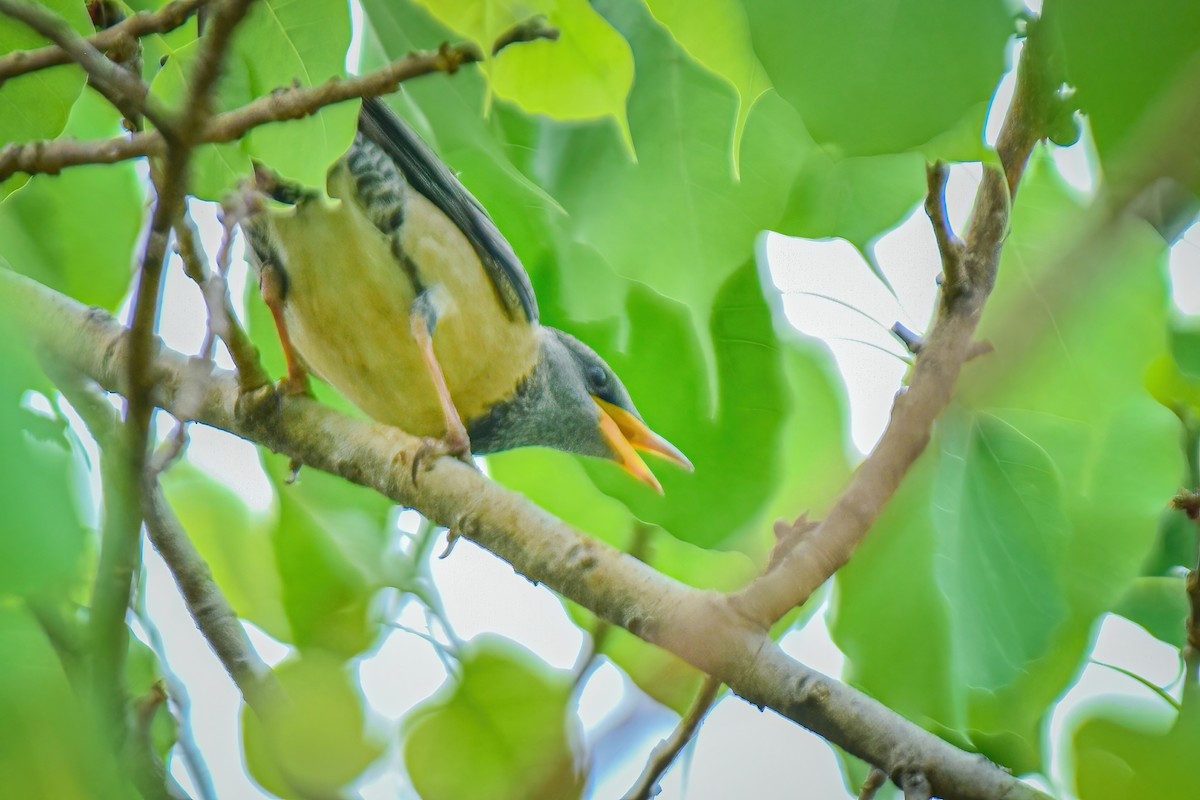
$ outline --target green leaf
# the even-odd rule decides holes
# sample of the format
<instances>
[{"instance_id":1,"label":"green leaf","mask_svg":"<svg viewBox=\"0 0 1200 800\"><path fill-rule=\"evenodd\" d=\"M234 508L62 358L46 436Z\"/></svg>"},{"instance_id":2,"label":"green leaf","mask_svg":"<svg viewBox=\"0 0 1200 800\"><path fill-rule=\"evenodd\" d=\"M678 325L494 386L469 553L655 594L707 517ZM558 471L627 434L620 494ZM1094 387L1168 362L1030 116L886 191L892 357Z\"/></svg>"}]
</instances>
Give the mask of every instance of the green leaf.
<instances>
[{"instance_id":1,"label":"green leaf","mask_svg":"<svg viewBox=\"0 0 1200 800\"><path fill-rule=\"evenodd\" d=\"M164 475L162 482L166 497L192 541L213 572L214 578L238 616L254 623L279 641L292 642L292 632L282 600L282 583L276 564L272 540L272 524L263 515L252 512L236 494L187 464L180 464Z\"/></svg>"},{"instance_id":2,"label":"green leaf","mask_svg":"<svg viewBox=\"0 0 1200 800\"><path fill-rule=\"evenodd\" d=\"M86 82L85 73L73 65L64 65L9 79L0 95L0 141L5 143L54 138L62 131L74 103L80 96ZM0 55L22 50L29 50L48 45L48 41L23 24L6 16L0 16ZM85 4L74 0L41 0L40 4L65 18L76 32L86 35L92 33L93 29Z\"/></svg>"},{"instance_id":3,"label":"green leaf","mask_svg":"<svg viewBox=\"0 0 1200 800\"><path fill-rule=\"evenodd\" d=\"M771 87L770 80L754 52L745 10L736 0L648 0L647 5L654 17L668 29L676 40L698 63L729 82L737 92L739 100L733 139L733 160L736 173L738 169L741 141L750 113L758 99Z\"/></svg>"},{"instance_id":4,"label":"green leaf","mask_svg":"<svg viewBox=\"0 0 1200 800\"><path fill-rule=\"evenodd\" d=\"M926 727L960 729L963 719L961 668L952 654L955 633L947 597L938 587L935 575L935 545L932 494L937 468L937 453L928 450L915 466L851 561L835 575L836 588L831 601L830 631L834 641L847 658L846 679L887 706Z\"/></svg>"},{"instance_id":5,"label":"green leaf","mask_svg":"<svg viewBox=\"0 0 1200 800\"><path fill-rule=\"evenodd\" d=\"M73 692L58 655L31 612L19 603L0 601L0 701L0 716L6 721L0 728L0 771L4 776L5 792L14 797L52 797L64 800L128 800L138 796L119 773L118 762L107 745L112 737L100 735L97 724L87 713L88 704Z\"/></svg>"},{"instance_id":6,"label":"green leaf","mask_svg":"<svg viewBox=\"0 0 1200 800\"><path fill-rule=\"evenodd\" d=\"M1180 577L1147 576L1137 578L1114 608L1114 612L1140 625L1155 637L1182 649L1186 643L1186 625L1189 608L1184 578Z\"/></svg>"},{"instance_id":7,"label":"green leaf","mask_svg":"<svg viewBox=\"0 0 1200 800\"><path fill-rule=\"evenodd\" d=\"M1014 28L1009 4L1000 0L963 3L952 0L857 0L833 4L812 0L749 0L746 4L755 49L778 92L798 109L813 139L843 155L870 155L918 149L969 121L975 141L982 141L982 116L977 110L988 103L1005 68L1005 45Z\"/></svg>"},{"instance_id":8,"label":"green leaf","mask_svg":"<svg viewBox=\"0 0 1200 800\"><path fill-rule=\"evenodd\" d=\"M19 271L82 302L115 310L126 292L132 272L142 222L144 198L132 161L119 164L74 167L60 175L37 175L0 204L0 254ZM95 93L87 93L76 103L64 134L83 140L100 139L120 135L120 115Z\"/></svg>"},{"instance_id":9,"label":"green leaf","mask_svg":"<svg viewBox=\"0 0 1200 800\"><path fill-rule=\"evenodd\" d=\"M635 3L603 5L602 9L633 45L638 73L628 107L638 163L631 162L618 141L603 126L546 126L540 144L538 178L570 214L559 221L568 242L582 243L601 255L618 275L686 304L691 309L697 331L704 335L715 295L731 274L750 258L758 233L775 225L783 212L792 181L806 152L798 116L770 92L762 98L748 121L742 146L740 180L735 179L728 154L739 98L729 85L684 57L676 43ZM567 312L592 320L621 313L620 308L585 306ZM564 285L591 265L574 266L563 252L558 258ZM705 343L705 359L711 362L713 352Z\"/></svg>"},{"instance_id":10,"label":"green leaf","mask_svg":"<svg viewBox=\"0 0 1200 800\"><path fill-rule=\"evenodd\" d=\"M924 157L913 153L835 159L822 149L813 147L794 181L791 195L782 220L775 230L784 234L812 239L843 238L863 250L883 233L899 224L922 199L926 191Z\"/></svg>"},{"instance_id":11,"label":"green leaf","mask_svg":"<svg viewBox=\"0 0 1200 800\"><path fill-rule=\"evenodd\" d=\"M943 426L941 463L934 491L934 520L940 541L938 583L946 594L957 641L956 655L966 684L984 691L994 691L1009 684L1051 645L1053 633L1066 619L1063 581L1068 523L1064 505L1062 480L1049 456L1037 444L997 417L981 416L951 419Z\"/></svg>"},{"instance_id":12,"label":"green leaf","mask_svg":"<svg viewBox=\"0 0 1200 800\"><path fill-rule=\"evenodd\" d=\"M386 525L389 506L379 495L335 477L308 470L294 485L286 485L288 470L286 459L268 458L265 465L279 501L279 512L270 534L282 590L281 596L294 643L303 650L316 648L344 656L356 655L372 645L380 630L369 615L371 601L382 580L381 570L386 541Z\"/></svg>"},{"instance_id":13,"label":"green leaf","mask_svg":"<svg viewBox=\"0 0 1200 800\"><path fill-rule=\"evenodd\" d=\"M294 84L311 87L345 76L345 61L351 35L349 7L343 0L264 0L252 6L244 23L238 28L233 49L243 62L252 96L260 97ZM252 130L244 140L244 151L288 178L310 187L324 188L327 168L350 147L356 133L359 105L356 101L324 107L311 117L282 124L261 126Z\"/></svg>"},{"instance_id":14,"label":"green leaf","mask_svg":"<svg viewBox=\"0 0 1200 800\"><path fill-rule=\"evenodd\" d=\"M283 798L304 798L341 795L340 790L361 775L385 751L380 743L366 733L366 721L361 693L341 658L313 650L297 660L289 660L274 670L285 701L274 705L261 716L244 706L242 714L242 741L248 769L255 780L265 789Z\"/></svg>"},{"instance_id":15,"label":"green leaf","mask_svg":"<svg viewBox=\"0 0 1200 800\"><path fill-rule=\"evenodd\" d=\"M1053 27L1061 44L1068 79L1077 89L1077 102L1087 114L1102 163L1110 167L1135 126L1194 61L1200 50L1200 5L1174 0L1151 0L1132 8L1118 0L1053 0L1045 5L1045 22Z\"/></svg>"},{"instance_id":16,"label":"green leaf","mask_svg":"<svg viewBox=\"0 0 1200 800\"><path fill-rule=\"evenodd\" d=\"M1079 800L1120 800L1137 797L1182 800L1193 795L1194 772L1188 768L1200 744L1200 726L1195 709L1186 707L1178 719L1162 714L1163 705L1159 700L1152 703L1127 701L1120 704L1110 702L1096 711L1077 728L1072 741L1075 787Z\"/></svg>"},{"instance_id":17,"label":"green leaf","mask_svg":"<svg viewBox=\"0 0 1200 800\"><path fill-rule=\"evenodd\" d=\"M618 125L628 148L631 144L625 105L634 77L634 64L628 43L584 0L456 0L452 2L423 0L421 4L449 28L474 41L484 53L489 53L496 40L513 26L539 14L560 32L556 41L542 39L508 47L498 55L487 59L481 67L496 95L513 102L530 114L544 114L563 121L587 120L610 116Z\"/></svg>"},{"instance_id":18,"label":"green leaf","mask_svg":"<svg viewBox=\"0 0 1200 800\"><path fill-rule=\"evenodd\" d=\"M88 537L78 511L72 450L68 443L65 424L59 419L47 419L23 406L24 397L31 388L44 389L44 379L32 354L23 347L24 339L11 323L0 319L0 413L0 508L5 509L0 526L0 603L5 596L34 596L57 600L79 586L86 561Z\"/></svg>"},{"instance_id":19,"label":"green leaf","mask_svg":"<svg viewBox=\"0 0 1200 800\"><path fill-rule=\"evenodd\" d=\"M484 800L529 799L564 800L582 795L578 723L569 711L570 683L565 675L555 674L513 644L492 638L475 641L463 655L461 677L413 713L408 724L404 750L405 764L416 791L426 800L453 799L468 797Z\"/></svg>"},{"instance_id":20,"label":"green leaf","mask_svg":"<svg viewBox=\"0 0 1200 800\"><path fill-rule=\"evenodd\" d=\"M200 199L219 201L242 180L253 174L253 165L244 140L229 143L201 145L194 150L191 157L189 192ZM156 75L150 90L165 103L180 109L186 100L189 86L190 76L201 51L201 41L189 37L179 47L171 48L165 40L160 40L167 60ZM216 98L219 110L226 111L254 100L245 63L237 58L229 58L222 75L221 90Z\"/></svg>"}]
</instances>

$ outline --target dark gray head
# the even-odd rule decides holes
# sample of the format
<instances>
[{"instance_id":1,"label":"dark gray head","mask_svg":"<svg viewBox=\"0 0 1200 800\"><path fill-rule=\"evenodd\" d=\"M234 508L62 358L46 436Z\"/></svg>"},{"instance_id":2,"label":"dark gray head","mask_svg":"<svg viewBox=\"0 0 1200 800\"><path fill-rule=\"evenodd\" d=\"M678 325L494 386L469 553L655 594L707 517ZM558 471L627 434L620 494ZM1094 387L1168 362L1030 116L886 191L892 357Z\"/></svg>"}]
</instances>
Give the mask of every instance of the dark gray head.
<instances>
[{"instance_id":1,"label":"dark gray head","mask_svg":"<svg viewBox=\"0 0 1200 800\"><path fill-rule=\"evenodd\" d=\"M474 452L482 454L525 446L545 446L578 454L614 460L634 476L661 492L661 487L635 450L655 453L689 470L693 467L681 452L646 426L620 379L600 356L576 338L557 329L545 327L539 328L540 356L533 372L521 383L512 399L496 405L487 416L471 421L468 429Z\"/></svg>"}]
</instances>

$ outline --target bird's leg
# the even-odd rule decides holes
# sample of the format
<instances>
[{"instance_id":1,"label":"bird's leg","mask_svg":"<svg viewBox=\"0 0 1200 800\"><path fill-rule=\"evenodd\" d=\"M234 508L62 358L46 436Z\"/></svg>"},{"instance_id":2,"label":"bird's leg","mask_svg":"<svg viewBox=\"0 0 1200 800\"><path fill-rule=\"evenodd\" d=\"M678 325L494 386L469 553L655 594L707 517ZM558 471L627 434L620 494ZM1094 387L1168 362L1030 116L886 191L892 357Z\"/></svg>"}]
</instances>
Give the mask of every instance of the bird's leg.
<instances>
[{"instance_id":1,"label":"bird's leg","mask_svg":"<svg viewBox=\"0 0 1200 800\"><path fill-rule=\"evenodd\" d=\"M281 388L284 394L312 396L308 372L294 347L288 330L284 313L284 287L285 279L277 267L270 263L263 262L260 271L260 290L264 300L273 317L285 358L288 375L281 382Z\"/></svg>"},{"instance_id":2,"label":"bird's leg","mask_svg":"<svg viewBox=\"0 0 1200 800\"><path fill-rule=\"evenodd\" d=\"M444 375L433 348L433 332L437 319L437 311L430 291L426 290L420 294L414 303L410 317L411 333L420 351L434 385L445 420L445 435L440 439L427 439L418 452L413 464L413 479L416 484L420 465L431 456L451 455L473 466L468 434L448 388Z\"/></svg>"}]
</instances>

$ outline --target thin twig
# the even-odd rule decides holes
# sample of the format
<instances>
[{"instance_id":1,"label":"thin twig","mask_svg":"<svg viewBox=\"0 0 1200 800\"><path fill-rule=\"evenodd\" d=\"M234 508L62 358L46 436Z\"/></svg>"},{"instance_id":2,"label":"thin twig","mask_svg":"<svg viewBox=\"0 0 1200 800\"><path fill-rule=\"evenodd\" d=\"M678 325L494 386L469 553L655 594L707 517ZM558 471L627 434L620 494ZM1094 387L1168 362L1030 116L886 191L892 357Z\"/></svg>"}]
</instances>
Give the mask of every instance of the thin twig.
<instances>
[{"instance_id":1,"label":"thin twig","mask_svg":"<svg viewBox=\"0 0 1200 800\"><path fill-rule=\"evenodd\" d=\"M237 217L227 213L223 221L225 233L218 255L218 269L212 273L207 267L207 262L194 221L186 212L175 225L176 238L186 274L200 289L206 306L208 330L215 334L225 343L239 376L239 382L244 391L252 391L268 384L270 379L260 360L258 351L236 318L229 295L227 280L229 250Z\"/></svg>"},{"instance_id":2,"label":"thin twig","mask_svg":"<svg viewBox=\"0 0 1200 800\"><path fill-rule=\"evenodd\" d=\"M168 139L174 135L174 122L166 110L151 96L144 81L108 58L87 40L78 34L65 19L42 6L19 0L0 0L0 13L23 23L57 45L87 72L93 86L131 121L144 117L152 121Z\"/></svg>"},{"instance_id":3,"label":"thin twig","mask_svg":"<svg viewBox=\"0 0 1200 800\"><path fill-rule=\"evenodd\" d=\"M655 746L646 765L631 789L624 796L624 800L648 800L658 793L659 783L678 755L692 740L704 718L715 703L723 682L719 679L709 676L705 680L691 707L670 736Z\"/></svg>"},{"instance_id":4,"label":"thin twig","mask_svg":"<svg viewBox=\"0 0 1200 800\"><path fill-rule=\"evenodd\" d=\"M141 11L85 40L98 52L123 51L133 46L133 42L144 36L169 32L183 25L202 6L210 0L176 0L155 12ZM36 50L12 52L0 58L0 87L6 81L19 76L73 62L73 56L60 46L50 45Z\"/></svg>"},{"instance_id":5,"label":"thin twig","mask_svg":"<svg viewBox=\"0 0 1200 800\"><path fill-rule=\"evenodd\" d=\"M945 192L948 176L948 167L941 161L927 165L927 193L924 207L931 223L941 258L944 280L943 291L955 291L964 281L961 264L965 247L963 242L956 236L949 222L946 209Z\"/></svg>"},{"instance_id":6,"label":"thin twig","mask_svg":"<svg viewBox=\"0 0 1200 800\"><path fill-rule=\"evenodd\" d=\"M462 66L481 60L483 56L474 44L464 43L432 52L414 53L372 73L351 79L335 79L313 88L290 87L214 117L191 140L193 144L230 142L239 139L252 129L268 123L306 117L326 106L360 98L378 96L394 92L404 81L439 72L452 73ZM165 155L166 143L158 132L146 132L129 137L83 143L66 140L10 144L0 149L0 182L17 173L36 174L56 174L71 166L114 163L140 157ZM554 38L558 32L551 28L543 28L537 38ZM532 34L527 34L510 42L528 41Z\"/></svg>"}]
</instances>

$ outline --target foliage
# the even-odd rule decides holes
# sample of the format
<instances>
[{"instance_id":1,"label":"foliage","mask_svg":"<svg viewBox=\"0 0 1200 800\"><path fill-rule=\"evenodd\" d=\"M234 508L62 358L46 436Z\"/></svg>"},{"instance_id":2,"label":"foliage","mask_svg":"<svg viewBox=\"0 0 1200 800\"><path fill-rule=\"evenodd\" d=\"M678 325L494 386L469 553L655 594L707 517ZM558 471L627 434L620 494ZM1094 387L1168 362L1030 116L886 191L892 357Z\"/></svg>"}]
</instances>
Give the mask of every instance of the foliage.
<instances>
[{"instance_id":1,"label":"foliage","mask_svg":"<svg viewBox=\"0 0 1200 800\"><path fill-rule=\"evenodd\" d=\"M633 483L611 465L538 449L489 458L490 474L571 524L691 586L726 591L745 585L766 566L774 519L827 511L851 471L846 400L828 350L791 330L761 254L763 231L851 241L887 282L871 246L915 209L925 193L925 160L993 162L983 125L1024 23L1005 0L671 1L365 0L362 70L464 38L483 49L531 14L543 14L562 37L509 47L472 68L407 83L388 101L423 134L494 217L533 277L545 322L585 338L620 374L647 419L695 461L694 475L662 468L663 497ZM1163 240L1149 227L1123 226L1090 264L1063 264L1060 257L1092 230L1094 206L1058 175L1049 145L1039 147L1016 201L998 283L979 332L996 351L971 364L929 447L851 563L837 575L830 605L832 638L847 660L845 679L915 722L1018 773L1048 773L1047 721L1084 666L1099 620L1115 612L1181 649L1187 608L1180 568L1195 568L1196 529L1167 506L1180 484L1195 488L1200 414L1200 335L1170 315ZM311 470L294 486L280 457L263 454L271 505L262 511L187 460L164 475L165 494L237 614L292 650L275 672L293 703L276 719L244 712L241 736L251 776L278 797L333 796L396 750L421 797L577 797L589 780L570 681L514 645L483 638L459 648L445 687L391 730L373 728L353 666L380 641L384 593L412 596L441 616L425 547L402 549L394 511L380 496ZM86 478L99 473L51 382L0 319L0 718L0 772L20 796L127 797L134 790L112 765L87 702L86 668L58 633L82 636L95 569L98 517ZM1137 157L1135 131L1154 120L1176 79L1200 59L1200 9L1164 0L1136 10L1112 0L1046 0L1045 29L1110 181ZM128 294L146 199L136 166L128 162L0 182L0 261L86 303L116 310ZM352 18L345 0L260 0L238 32L220 84L218 110L230 110L293 83L312 87L344 75ZM1074 788L1079 797L1185 796L1196 739L1195 709L1091 708L1073 734ZM351 101L194 153L190 194L218 201L260 162L315 190L354 136L357 105ZM121 121L69 66L12 79L0 89L0 142L117 136ZM683 714L702 680L694 668L618 629L600 647L647 695ZM146 39L144 74L157 100L178 109L201 51L194 24ZM135 645L126 687L135 700L151 691L162 668L152 650ZM246 315L272 375L284 369L264 306L252 295ZM43 41L0 15L0 56ZM1069 104L1055 121L1055 142L1077 138L1081 120ZM89 26L82 2L54 1L77 31ZM156 721L153 736L163 750L175 742L175 728ZM571 618L587 632L599 624L585 608L570 607ZM779 636L815 612L815 604L776 627ZM323 385L320 399L354 410Z\"/></svg>"}]
</instances>

